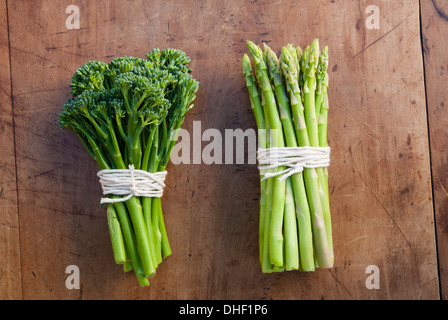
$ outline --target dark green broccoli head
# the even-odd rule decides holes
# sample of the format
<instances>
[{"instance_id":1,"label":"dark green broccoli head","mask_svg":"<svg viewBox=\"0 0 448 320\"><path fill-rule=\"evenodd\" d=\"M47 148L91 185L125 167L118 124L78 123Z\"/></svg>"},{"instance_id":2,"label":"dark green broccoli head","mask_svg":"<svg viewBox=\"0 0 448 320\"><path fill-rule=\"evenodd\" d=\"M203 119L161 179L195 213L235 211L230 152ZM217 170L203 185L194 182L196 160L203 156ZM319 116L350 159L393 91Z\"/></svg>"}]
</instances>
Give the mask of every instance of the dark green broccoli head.
<instances>
[{"instance_id":1,"label":"dark green broccoli head","mask_svg":"<svg viewBox=\"0 0 448 320\"><path fill-rule=\"evenodd\" d=\"M70 85L73 97L66 102L58 119L61 128L69 128L79 136L92 155L95 151L102 150L109 153L130 155L141 141L147 141L149 137L140 137L140 135L153 131L163 122L165 130L169 133L180 126L194 99L199 84L191 75L191 70L188 66L190 59L184 52L176 49L170 49L160 50L156 48L147 54L147 59L132 57L119 57L112 60L108 63L97 61L90 61L82 65L74 74ZM119 151L110 149L110 145L127 149ZM109 159L113 158L111 154L105 154L101 159ZM158 148L163 151L164 146Z\"/></svg>"},{"instance_id":2,"label":"dark green broccoli head","mask_svg":"<svg viewBox=\"0 0 448 320\"><path fill-rule=\"evenodd\" d=\"M104 87L104 79L105 71L108 65L100 61L89 61L81 66L74 74L70 85L73 96L77 96L85 90L91 89L98 90Z\"/></svg>"}]
</instances>

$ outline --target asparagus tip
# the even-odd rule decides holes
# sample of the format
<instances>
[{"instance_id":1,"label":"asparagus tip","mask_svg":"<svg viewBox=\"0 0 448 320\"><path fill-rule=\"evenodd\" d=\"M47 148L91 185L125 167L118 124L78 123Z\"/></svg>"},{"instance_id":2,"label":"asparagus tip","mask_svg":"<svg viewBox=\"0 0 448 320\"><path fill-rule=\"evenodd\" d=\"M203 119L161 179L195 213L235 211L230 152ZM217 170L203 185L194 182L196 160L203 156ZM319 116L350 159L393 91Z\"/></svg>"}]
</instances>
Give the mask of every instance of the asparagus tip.
<instances>
[{"instance_id":1,"label":"asparagus tip","mask_svg":"<svg viewBox=\"0 0 448 320\"><path fill-rule=\"evenodd\" d=\"M252 73L251 62L249 57L248 54L245 53L243 56L242 60L243 74L246 75L250 74Z\"/></svg>"}]
</instances>

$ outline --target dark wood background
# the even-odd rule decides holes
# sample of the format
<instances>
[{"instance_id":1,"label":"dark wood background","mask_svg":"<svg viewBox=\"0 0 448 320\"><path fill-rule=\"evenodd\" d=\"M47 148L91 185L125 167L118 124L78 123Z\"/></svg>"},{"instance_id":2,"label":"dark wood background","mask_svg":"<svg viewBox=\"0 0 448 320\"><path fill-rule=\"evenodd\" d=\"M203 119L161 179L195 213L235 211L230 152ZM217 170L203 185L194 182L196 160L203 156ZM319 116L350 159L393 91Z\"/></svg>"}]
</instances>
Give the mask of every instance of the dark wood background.
<instances>
[{"instance_id":1,"label":"dark wood background","mask_svg":"<svg viewBox=\"0 0 448 320\"><path fill-rule=\"evenodd\" d=\"M448 178L447 169L448 109L448 61L446 57L448 26L448 4L441 0L353 1L234 0L224 1L100 1L0 0L0 299L446 299L448 292ZM262 275L258 262L258 228L259 182L256 165L246 163L230 165L170 164L163 204L173 255L163 262L149 288L139 288L133 273L125 274L113 261L104 208L99 207L100 187L96 177L97 167L72 132L60 130L56 121L62 106L70 95L69 85L73 72L83 63L92 59L107 61L119 55L143 56L154 47L183 49L191 58L192 72L201 85L193 108L182 127L192 133L193 121L201 121L202 131L212 127L219 130L256 128L241 70L241 56L247 52L246 41L267 42L275 51L289 43L305 46L315 37L330 48L330 84L329 143L332 148L330 184L336 266L311 273L289 272ZM79 290L68 290L65 285L68 265L79 266L81 285ZM66 7L74 4L80 8L80 29L68 30ZM365 23L370 14L365 11L370 4L379 6L380 29L368 29ZM366 267L377 265L380 272L380 289L368 289Z\"/></svg>"}]
</instances>

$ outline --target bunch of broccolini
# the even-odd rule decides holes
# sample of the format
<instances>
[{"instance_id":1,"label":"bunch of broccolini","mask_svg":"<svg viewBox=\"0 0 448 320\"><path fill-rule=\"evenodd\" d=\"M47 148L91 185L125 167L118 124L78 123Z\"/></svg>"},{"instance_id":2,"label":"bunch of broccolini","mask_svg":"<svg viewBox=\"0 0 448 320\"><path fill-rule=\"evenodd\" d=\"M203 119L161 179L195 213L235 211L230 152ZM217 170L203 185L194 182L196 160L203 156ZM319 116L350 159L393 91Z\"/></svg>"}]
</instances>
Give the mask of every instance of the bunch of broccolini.
<instances>
[{"instance_id":1,"label":"bunch of broccolini","mask_svg":"<svg viewBox=\"0 0 448 320\"><path fill-rule=\"evenodd\" d=\"M182 51L175 49L156 49L147 54L147 59L132 57L118 57L107 63L96 61L90 61L81 66L73 75L71 86L72 98L66 102L59 117L59 126L72 130L80 139L89 153L97 163L100 169L128 169L131 164L137 169L152 172L164 171L169 161L171 152L177 139L177 134L188 111L193 107L192 103L198 88L198 83L192 76L189 68L190 58ZM133 270L141 287L149 285L149 278L155 275L158 266L171 252L164 223L160 198L133 197L125 202L119 202L107 205L107 217L115 262L123 265L125 271Z\"/></svg>"},{"instance_id":2,"label":"bunch of broccolini","mask_svg":"<svg viewBox=\"0 0 448 320\"><path fill-rule=\"evenodd\" d=\"M320 52L318 38L302 52L301 48L288 45L282 48L280 57L269 47L265 43L263 49L248 40L249 53L254 63L254 70L248 54L243 55L243 69L251 104L259 131L259 148L308 147L327 147L328 85L328 50L327 46ZM259 234L260 262L262 271L266 273L287 270L314 271L316 267L329 268L333 266L333 248L328 186L328 168L304 168L303 172L297 173L282 181L275 177L264 179L261 171L261 188ZM278 167L279 172L285 168Z\"/></svg>"}]
</instances>

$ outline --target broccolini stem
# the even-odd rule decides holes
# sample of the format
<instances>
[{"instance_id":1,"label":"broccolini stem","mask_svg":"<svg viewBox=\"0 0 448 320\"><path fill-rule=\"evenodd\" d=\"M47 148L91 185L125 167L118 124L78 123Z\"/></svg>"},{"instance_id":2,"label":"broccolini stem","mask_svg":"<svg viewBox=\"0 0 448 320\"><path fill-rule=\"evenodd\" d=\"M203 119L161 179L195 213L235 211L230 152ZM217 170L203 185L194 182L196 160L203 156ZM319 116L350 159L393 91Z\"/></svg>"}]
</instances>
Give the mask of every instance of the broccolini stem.
<instances>
[{"instance_id":1,"label":"broccolini stem","mask_svg":"<svg viewBox=\"0 0 448 320\"><path fill-rule=\"evenodd\" d=\"M160 264L161 263L163 259L161 250L162 250L161 246L162 240L162 233L161 235L159 220L160 216L158 212L158 206L156 202L156 198L152 198L151 201L151 224L153 227L154 246L155 250L156 264Z\"/></svg>"},{"instance_id":2,"label":"broccolini stem","mask_svg":"<svg viewBox=\"0 0 448 320\"><path fill-rule=\"evenodd\" d=\"M148 136L144 150L145 150L142 161L141 170L148 171L149 169L149 164L151 153L153 146L155 134L155 131L158 129L157 126L153 126L152 128L151 126L150 132Z\"/></svg>"},{"instance_id":3,"label":"broccolini stem","mask_svg":"<svg viewBox=\"0 0 448 320\"><path fill-rule=\"evenodd\" d=\"M155 198L154 197L153 202L155 202L155 206L157 209L157 214L159 215L158 219L159 225L159 230L161 237L161 247L162 257L163 259L171 255L172 253L168 238L164 220L162 206L161 198Z\"/></svg>"},{"instance_id":4,"label":"broccolini stem","mask_svg":"<svg viewBox=\"0 0 448 320\"><path fill-rule=\"evenodd\" d=\"M155 233L156 235L155 229L152 224L152 215L154 214L152 211L152 202L154 198L148 197L142 197L141 202L142 202L143 214L146 227L148 235L150 247L150 252L151 258L155 267L157 268L158 264L158 258L156 252L156 238Z\"/></svg>"},{"instance_id":5,"label":"broccolini stem","mask_svg":"<svg viewBox=\"0 0 448 320\"><path fill-rule=\"evenodd\" d=\"M111 122L108 126L110 135L111 145L107 144L110 148L110 152L112 156L116 168L123 169L127 169L121 154L120 147L117 140L113 127Z\"/></svg>"},{"instance_id":6,"label":"broccolini stem","mask_svg":"<svg viewBox=\"0 0 448 320\"><path fill-rule=\"evenodd\" d=\"M108 205L107 208L107 218L109 230L115 262L118 264L123 264L127 261L126 256L124 243L120 223L114 206Z\"/></svg>"},{"instance_id":7,"label":"broccolini stem","mask_svg":"<svg viewBox=\"0 0 448 320\"><path fill-rule=\"evenodd\" d=\"M142 286L149 286L148 274L144 270L141 259L139 254L140 252L138 249L136 244L137 240L133 232L132 223L129 218L128 211L127 213L126 206L122 203L114 203L120 222L121 228L122 228L126 251L129 254L133 269L135 273L139 283Z\"/></svg>"}]
</instances>

